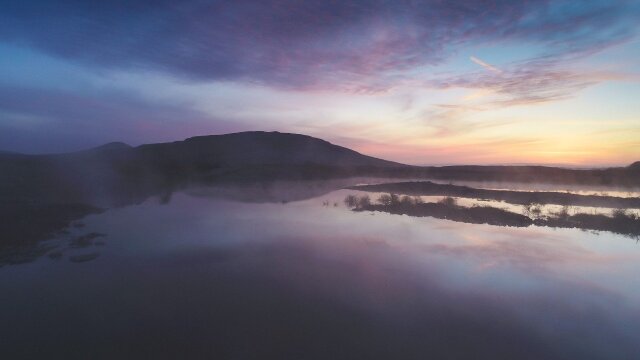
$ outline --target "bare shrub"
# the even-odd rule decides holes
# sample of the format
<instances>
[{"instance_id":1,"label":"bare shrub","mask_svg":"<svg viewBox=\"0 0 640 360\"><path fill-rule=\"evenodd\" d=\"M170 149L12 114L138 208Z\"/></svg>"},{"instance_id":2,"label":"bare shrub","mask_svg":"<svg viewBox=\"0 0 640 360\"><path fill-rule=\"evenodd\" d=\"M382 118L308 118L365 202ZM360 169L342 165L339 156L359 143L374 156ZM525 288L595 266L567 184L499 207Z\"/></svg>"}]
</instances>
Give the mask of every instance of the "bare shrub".
<instances>
[{"instance_id":1,"label":"bare shrub","mask_svg":"<svg viewBox=\"0 0 640 360\"><path fill-rule=\"evenodd\" d=\"M542 205L535 203L533 204L531 204L530 211L531 216L534 218L540 218L542 215Z\"/></svg>"},{"instance_id":2,"label":"bare shrub","mask_svg":"<svg viewBox=\"0 0 640 360\"><path fill-rule=\"evenodd\" d=\"M438 201L438 203L442 204L449 207L453 207L457 206L457 201L455 198L448 196L449 197L444 197L444 198Z\"/></svg>"},{"instance_id":3,"label":"bare shrub","mask_svg":"<svg viewBox=\"0 0 640 360\"><path fill-rule=\"evenodd\" d=\"M377 200L377 201L379 204L387 206L392 204L392 199L391 195L387 194L382 194Z\"/></svg>"},{"instance_id":4,"label":"bare shrub","mask_svg":"<svg viewBox=\"0 0 640 360\"><path fill-rule=\"evenodd\" d=\"M616 209L612 210L612 217L615 218L625 218L629 217L629 214L627 209L621 208Z\"/></svg>"},{"instance_id":5,"label":"bare shrub","mask_svg":"<svg viewBox=\"0 0 640 360\"><path fill-rule=\"evenodd\" d=\"M369 196L370 195L362 195L358 200L357 207L362 208L363 208L367 207L371 205L371 200Z\"/></svg>"},{"instance_id":6,"label":"bare shrub","mask_svg":"<svg viewBox=\"0 0 640 360\"><path fill-rule=\"evenodd\" d=\"M358 204L358 198L354 195L350 194L346 196L344 200L345 205L350 208L355 208Z\"/></svg>"},{"instance_id":7,"label":"bare shrub","mask_svg":"<svg viewBox=\"0 0 640 360\"><path fill-rule=\"evenodd\" d=\"M568 205L564 205L559 212L555 214L558 218L562 219L566 219L569 218L572 208Z\"/></svg>"},{"instance_id":8,"label":"bare shrub","mask_svg":"<svg viewBox=\"0 0 640 360\"><path fill-rule=\"evenodd\" d=\"M400 203L405 206L415 205L414 204L414 202L412 198L408 196L405 195L400 198Z\"/></svg>"}]
</instances>

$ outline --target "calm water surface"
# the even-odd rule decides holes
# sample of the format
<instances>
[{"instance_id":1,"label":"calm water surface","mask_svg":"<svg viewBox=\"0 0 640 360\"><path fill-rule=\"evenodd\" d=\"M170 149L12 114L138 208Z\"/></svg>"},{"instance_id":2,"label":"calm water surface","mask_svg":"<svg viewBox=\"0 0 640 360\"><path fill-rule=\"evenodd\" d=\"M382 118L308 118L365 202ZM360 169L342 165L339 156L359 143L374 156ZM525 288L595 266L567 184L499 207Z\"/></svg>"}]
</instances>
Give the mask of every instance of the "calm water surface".
<instances>
[{"instance_id":1,"label":"calm water surface","mask_svg":"<svg viewBox=\"0 0 640 360\"><path fill-rule=\"evenodd\" d=\"M4 358L57 358L104 359L127 358L426 359L640 359L640 245L626 237L604 233L596 234L575 229L513 228L457 223L445 220L349 211L340 201L352 191L339 190L305 200L282 203L267 198L258 203L232 200L222 192L191 191L175 194L169 199L152 198L141 204L111 210L82 220L85 225L47 243L58 246L64 255L58 259L42 258L33 263L0 268L0 347ZM69 238L93 232L104 233L103 246L68 248ZM99 253L95 260L79 263L68 261L71 255Z\"/></svg>"}]
</instances>

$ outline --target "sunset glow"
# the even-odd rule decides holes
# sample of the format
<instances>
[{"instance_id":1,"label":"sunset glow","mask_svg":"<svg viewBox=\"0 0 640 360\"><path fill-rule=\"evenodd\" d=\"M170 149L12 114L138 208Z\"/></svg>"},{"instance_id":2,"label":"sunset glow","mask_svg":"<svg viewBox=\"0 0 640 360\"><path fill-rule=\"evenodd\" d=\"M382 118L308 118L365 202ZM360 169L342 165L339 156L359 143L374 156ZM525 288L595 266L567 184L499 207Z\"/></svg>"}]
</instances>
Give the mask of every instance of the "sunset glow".
<instances>
[{"instance_id":1,"label":"sunset glow","mask_svg":"<svg viewBox=\"0 0 640 360\"><path fill-rule=\"evenodd\" d=\"M110 2L97 6L69 0L58 3L13 1L0 11L0 150L33 153L72 151L121 140L132 145L176 140L192 136L250 130L282 131L311 135L377 157L412 164L558 164L574 166L626 165L640 159L640 41L640 4L636 1L479 1L463 3L435 1L390 3L375 1L332 2L318 1L243 1L208 5L198 1L164 2Z\"/></svg>"}]
</instances>

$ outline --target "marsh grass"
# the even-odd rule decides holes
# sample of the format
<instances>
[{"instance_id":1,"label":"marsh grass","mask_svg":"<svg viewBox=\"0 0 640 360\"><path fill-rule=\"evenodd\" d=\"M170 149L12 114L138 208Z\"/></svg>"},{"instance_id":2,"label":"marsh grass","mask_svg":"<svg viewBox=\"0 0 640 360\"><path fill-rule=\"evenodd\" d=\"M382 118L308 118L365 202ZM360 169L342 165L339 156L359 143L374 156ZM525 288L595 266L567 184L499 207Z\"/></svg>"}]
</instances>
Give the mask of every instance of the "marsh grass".
<instances>
[{"instance_id":1,"label":"marsh grass","mask_svg":"<svg viewBox=\"0 0 640 360\"><path fill-rule=\"evenodd\" d=\"M544 215L543 206L537 203L531 203L523 206L523 214L491 206L483 206L475 205L471 207L460 206L454 197L447 196L436 202L424 203L420 197L400 196L396 194L390 193L381 195L374 204L367 195L360 197L353 195L347 195L344 201L353 211L376 211L420 217L431 217L469 223L481 223L502 226L528 226L533 225L560 228L576 228L593 231L607 231L635 238L640 238L640 219L635 213L623 208L613 210L610 216L601 214L575 213L575 208L569 205L565 205L558 211Z\"/></svg>"}]
</instances>

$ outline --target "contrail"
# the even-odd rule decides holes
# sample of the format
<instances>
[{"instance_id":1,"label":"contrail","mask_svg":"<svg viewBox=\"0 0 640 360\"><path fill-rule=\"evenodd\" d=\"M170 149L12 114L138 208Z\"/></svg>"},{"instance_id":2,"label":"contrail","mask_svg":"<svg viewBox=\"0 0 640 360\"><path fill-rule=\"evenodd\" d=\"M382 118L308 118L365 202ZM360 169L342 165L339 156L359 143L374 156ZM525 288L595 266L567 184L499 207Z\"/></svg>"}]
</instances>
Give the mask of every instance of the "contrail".
<instances>
[{"instance_id":1,"label":"contrail","mask_svg":"<svg viewBox=\"0 0 640 360\"><path fill-rule=\"evenodd\" d=\"M499 69L479 59L474 56L472 56L471 55L470 60L479 65L483 67L488 70L498 73L502 73L502 70Z\"/></svg>"}]
</instances>

